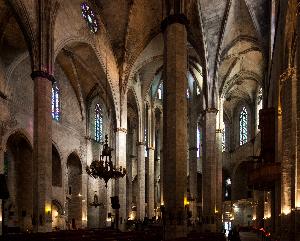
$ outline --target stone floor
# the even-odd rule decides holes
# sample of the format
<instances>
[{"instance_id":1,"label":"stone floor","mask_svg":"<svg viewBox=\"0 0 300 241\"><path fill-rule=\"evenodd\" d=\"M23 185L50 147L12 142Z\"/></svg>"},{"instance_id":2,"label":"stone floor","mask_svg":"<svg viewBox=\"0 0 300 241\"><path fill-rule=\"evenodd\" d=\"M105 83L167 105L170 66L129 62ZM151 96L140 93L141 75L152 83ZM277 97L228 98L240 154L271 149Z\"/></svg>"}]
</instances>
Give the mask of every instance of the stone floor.
<instances>
[{"instance_id":1,"label":"stone floor","mask_svg":"<svg viewBox=\"0 0 300 241\"><path fill-rule=\"evenodd\" d=\"M249 232L240 232L240 235L241 241L261 241L257 236L256 234Z\"/></svg>"}]
</instances>

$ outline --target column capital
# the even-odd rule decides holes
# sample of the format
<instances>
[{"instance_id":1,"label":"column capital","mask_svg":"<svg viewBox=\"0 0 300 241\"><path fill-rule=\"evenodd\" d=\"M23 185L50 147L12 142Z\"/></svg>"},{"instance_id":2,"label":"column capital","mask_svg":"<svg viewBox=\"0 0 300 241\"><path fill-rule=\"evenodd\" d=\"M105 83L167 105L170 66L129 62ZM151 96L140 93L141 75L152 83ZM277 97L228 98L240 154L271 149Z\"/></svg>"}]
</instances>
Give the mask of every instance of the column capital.
<instances>
[{"instance_id":1,"label":"column capital","mask_svg":"<svg viewBox=\"0 0 300 241\"><path fill-rule=\"evenodd\" d=\"M155 147L151 146L149 146L148 149L151 150L155 150Z\"/></svg>"},{"instance_id":2,"label":"column capital","mask_svg":"<svg viewBox=\"0 0 300 241\"><path fill-rule=\"evenodd\" d=\"M168 26L174 23L177 23L185 25L187 27L189 23L188 19L187 18L184 14L174 14L167 16L161 23L161 28L162 32L164 32Z\"/></svg>"},{"instance_id":3,"label":"column capital","mask_svg":"<svg viewBox=\"0 0 300 241\"><path fill-rule=\"evenodd\" d=\"M136 142L137 147L138 146L142 145L145 146L145 142L138 142L140 141Z\"/></svg>"},{"instance_id":4,"label":"column capital","mask_svg":"<svg viewBox=\"0 0 300 241\"><path fill-rule=\"evenodd\" d=\"M125 128L117 128L116 127L115 132L123 132L127 134L127 129Z\"/></svg>"},{"instance_id":5,"label":"column capital","mask_svg":"<svg viewBox=\"0 0 300 241\"><path fill-rule=\"evenodd\" d=\"M33 71L31 74L31 78L34 80L35 78L39 78L38 77L47 79L53 83L56 82L56 81L53 75L52 75L45 71L39 70L35 70L37 71Z\"/></svg>"},{"instance_id":6,"label":"column capital","mask_svg":"<svg viewBox=\"0 0 300 241\"><path fill-rule=\"evenodd\" d=\"M216 129L216 133L222 133L224 131L221 129Z\"/></svg>"},{"instance_id":7,"label":"column capital","mask_svg":"<svg viewBox=\"0 0 300 241\"><path fill-rule=\"evenodd\" d=\"M217 114L219 110L215 108L208 108L204 110L203 113L205 114L209 113L213 113Z\"/></svg>"}]
</instances>

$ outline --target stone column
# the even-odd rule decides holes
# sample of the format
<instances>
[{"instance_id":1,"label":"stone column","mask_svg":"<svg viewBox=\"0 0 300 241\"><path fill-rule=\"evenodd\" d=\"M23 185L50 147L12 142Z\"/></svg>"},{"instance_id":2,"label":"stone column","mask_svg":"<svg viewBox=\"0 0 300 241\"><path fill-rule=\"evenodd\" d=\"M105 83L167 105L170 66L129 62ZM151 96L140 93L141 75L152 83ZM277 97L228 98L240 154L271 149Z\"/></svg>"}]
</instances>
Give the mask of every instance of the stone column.
<instances>
[{"instance_id":1,"label":"stone column","mask_svg":"<svg viewBox=\"0 0 300 241\"><path fill-rule=\"evenodd\" d=\"M217 119L216 140L216 166L217 164L216 171L216 210L215 208L217 227L216 226L217 230L221 232L222 228L222 201L223 185L222 168L223 164L222 162L223 158L222 149L222 132L225 131L225 127L223 121L223 98L219 98L219 111L217 115Z\"/></svg>"},{"instance_id":2,"label":"stone column","mask_svg":"<svg viewBox=\"0 0 300 241\"><path fill-rule=\"evenodd\" d=\"M34 188L33 203L33 217L35 222L34 229L35 232L48 232L52 230L52 224L51 222L52 218L51 214L52 194L52 136L52 126L51 103L52 83L54 80L53 76L46 72L42 71L34 71L31 76L34 82L34 131L33 135L34 143L34 169L33 174L35 186Z\"/></svg>"},{"instance_id":3,"label":"stone column","mask_svg":"<svg viewBox=\"0 0 300 241\"><path fill-rule=\"evenodd\" d=\"M189 131L189 183L189 187L191 198L194 199L190 201L190 210L192 213L192 218L194 223L197 217L197 200L196 200L198 195L197 190L197 149L198 151L197 144L197 118L196 113L197 113L194 107L195 106L196 106L194 103L193 108L191 114L190 112Z\"/></svg>"},{"instance_id":4,"label":"stone column","mask_svg":"<svg viewBox=\"0 0 300 241\"><path fill-rule=\"evenodd\" d=\"M202 198L204 222L204 229L212 232L216 231L216 185L217 164L216 159L216 116L218 111L215 109L206 109L204 118L203 139L203 159L204 157L203 163L202 194Z\"/></svg>"},{"instance_id":5,"label":"stone column","mask_svg":"<svg viewBox=\"0 0 300 241\"><path fill-rule=\"evenodd\" d=\"M127 216L129 216L131 211L132 203L132 163L135 157L133 154L133 143L135 143L133 138L134 134L134 129L132 129L127 135L127 159L126 168L127 172L126 177L127 186L126 190L127 194Z\"/></svg>"},{"instance_id":6,"label":"stone column","mask_svg":"<svg viewBox=\"0 0 300 241\"><path fill-rule=\"evenodd\" d=\"M83 170L82 177L82 228L86 228L88 224L88 175L85 171L85 167Z\"/></svg>"},{"instance_id":7,"label":"stone column","mask_svg":"<svg viewBox=\"0 0 300 241\"><path fill-rule=\"evenodd\" d=\"M137 159L138 166L137 170L138 184L137 206L137 217L138 219L143 220L145 216L145 144L142 142L137 143L138 161Z\"/></svg>"},{"instance_id":8,"label":"stone column","mask_svg":"<svg viewBox=\"0 0 300 241\"><path fill-rule=\"evenodd\" d=\"M163 108L164 113L163 118L163 180L163 195L165 210L164 218L166 222L165 236L167 240L183 237L186 237L186 212L184 202L186 198L187 184L187 102L186 97L187 81L186 77L187 73L187 34L186 30L187 18L182 14L169 15L162 23L162 29L164 36L164 85Z\"/></svg>"},{"instance_id":9,"label":"stone column","mask_svg":"<svg viewBox=\"0 0 300 241\"><path fill-rule=\"evenodd\" d=\"M126 169L126 136L127 130L123 128L118 128L116 131L116 160L116 166L124 168L125 167ZM116 194L119 198L120 209L119 210L119 216L120 220L119 225L120 225L124 224L124 220L127 220L126 205L126 176L117 180L116 181L116 191L115 189Z\"/></svg>"},{"instance_id":10,"label":"stone column","mask_svg":"<svg viewBox=\"0 0 300 241\"><path fill-rule=\"evenodd\" d=\"M163 114L161 114L160 125L160 146L158 150L160 153L160 204L164 204L163 193L163 175L164 177L163 168Z\"/></svg>"},{"instance_id":11,"label":"stone column","mask_svg":"<svg viewBox=\"0 0 300 241\"><path fill-rule=\"evenodd\" d=\"M3 174L4 172L4 155L5 151L4 147L0 146L0 174ZM3 220L2 213L2 200L0 200L0 237L2 234L2 224Z\"/></svg>"},{"instance_id":12,"label":"stone column","mask_svg":"<svg viewBox=\"0 0 300 241\"><path fill-rule=\"evenodd\" d=\"M150 147L148 148L149 152L148 171L148 218L150 218L151 219L154 215L155 217L154 208L154 181L155 177L154 166L154 147Z\"/></svg>"}]
</instances>

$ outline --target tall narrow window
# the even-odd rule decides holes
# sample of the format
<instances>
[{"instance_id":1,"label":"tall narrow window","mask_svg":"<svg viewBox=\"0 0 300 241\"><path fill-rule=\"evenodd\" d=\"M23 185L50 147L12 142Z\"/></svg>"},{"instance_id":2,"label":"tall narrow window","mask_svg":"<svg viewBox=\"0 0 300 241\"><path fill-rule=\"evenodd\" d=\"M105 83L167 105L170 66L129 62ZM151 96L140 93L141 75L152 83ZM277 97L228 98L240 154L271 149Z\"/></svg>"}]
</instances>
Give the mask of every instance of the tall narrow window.
<instances>
[{"instance_id":1,"label":"tall narrow window","mask_svg":"<svg viewBox=\"0 0 300 241\"><path fill-rule=\"evenodd\" d=\"M95 109L95 140L98 142L102 141L103 133L103 113L101 108L99 104L96 104Z\"/></svg>"},{"instance_id":2,"label":"tall narrow window","mask_svg":"<svg viewBox=\"0 0 300 241\"><path fill-rule=\"evenodd\" d=\"M248 115L247 111L245 107L243 107L241 112L240 115L239 119L240 133L240 145L242 145L246 143L248 139Z\"/></svg>"},{"instance_id":3,"label":"tall narrow window","mask_svg":"<svg viewBox=\"0 0 300 241\"><path fill-rule=\"evenodd\" d=\"M163 89L162 83L161 83L158 88L157 95L158 99L161 100L162 100L162 87Z\"/></svg>"},{"instance_id":4,"label":"tall narrow window","mask_svg":"<svg viewBox=\"0 0 300 241\"><path fill-rule=\"evenodd\" d=\"M200 131L198 126L197 131L197 158L201 157L200 156Z\"/></svg>"},{"instance_id":5,"label":"tall narrow window","mask_svg":"<svg viewBox=\"0 0 300 241\"><path fill-rule=\"evenodd\" d=\"M52 119L58 121L60 120L60 90L57 83L55 81L52 86Z\"/></svg>"},{"instance_id":6,"label":"tall narrow window","mask_svg":"<svg viewBox=\"0 0 300 241\"><path fill-rule=\"evenodd\" d=\"M190 97L190 93L188 88L186 91L186 98L189 99Z\"/></svg>"},{"instance_id":7,"label":"tall narrow window","mask_svg":"<svg viewBox=\"0 0 300 241\"><path fill-rule=\"evenodd\" d=\"M256 112L257 116L257 122L256 125L258 130L259 120L259 112L262 108L262 101L263 103L262 98L263 100L262 95L262 88L260 88L258 92L257 99L257 114Z\"/></svg>"},{"instance_id":8,"label":"tall narrow window","mask_svg":"<svg viewBox=\"0 0 300 241\"><path fill-rule=\"evenodd\" d=\"M222 132L222 152L225 152L226 148L226 130L225 125L224 123L224 128Z\"/></svg>"}]
</instances>

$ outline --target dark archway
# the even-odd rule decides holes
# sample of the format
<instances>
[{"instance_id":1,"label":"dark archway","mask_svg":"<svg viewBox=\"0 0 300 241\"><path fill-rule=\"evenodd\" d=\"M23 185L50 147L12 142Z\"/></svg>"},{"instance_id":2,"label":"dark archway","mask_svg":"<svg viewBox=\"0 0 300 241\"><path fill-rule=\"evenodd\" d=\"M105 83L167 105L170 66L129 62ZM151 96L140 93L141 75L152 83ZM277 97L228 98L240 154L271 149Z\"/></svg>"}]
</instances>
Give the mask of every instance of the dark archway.
<instances>
[{"instance_id":1,"label":"dark archway","mask_svg":"<svg viewBox=\"0 0 300 241\"><path fill-rule=\"evenodd\" d=\"M64 217L64 211L63 207L59 201L57 200L52 200L52 229L56 231L60 230L65 229L65 221L63 217Z\"/></svg>"},{"instance_id":2,"label":"dark archway","mask_svg":"<svg viewBox=\"0 0 300 241\"><path fill-rule=\"evenodd\" d=\"M10 195L8 199L4 201L3 219L4 232L17 232L21 231L32 230L33 201L33 150L31 145L27 138L22 133L15 133L8 138L7 147L4 157L4 171L7 181L8 190Z\"/></svg>"},{"instance_id":3,"label":"dark archway","mask_svg":"<svg viewBox=\"0 0 300 241\"><path fill-rule=\"evenodd\" d=\"M52 146L52 186L58 187L62 187L62 169L60 156L55 146L53 144Z\"/></svg>"},{"instance_id":4,"label":"dark archway","mask_svg":"<svg viewBox=\"0 0 300 241\"><path fill-rule=\"evenodd\" d=\"M71 228L76 229L81 228L82 224L82 167L80 159L77 154L73 153L68 157L67 162L68 184L68 201L67 205L68 215L68 221L71 227Z\"/></svg>"}]
</instances>

